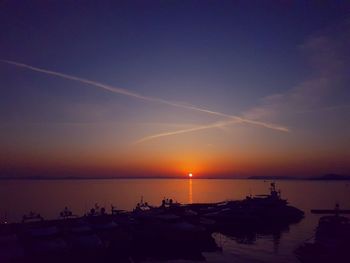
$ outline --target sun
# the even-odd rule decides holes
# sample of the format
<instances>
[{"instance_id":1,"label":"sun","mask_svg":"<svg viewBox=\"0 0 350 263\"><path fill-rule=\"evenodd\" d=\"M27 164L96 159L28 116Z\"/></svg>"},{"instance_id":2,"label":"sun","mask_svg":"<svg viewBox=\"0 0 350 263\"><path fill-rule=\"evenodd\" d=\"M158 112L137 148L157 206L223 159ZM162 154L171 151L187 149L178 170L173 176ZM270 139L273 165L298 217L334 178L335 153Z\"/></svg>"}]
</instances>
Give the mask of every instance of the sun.
<instances>
[{"instance_id":1,"label":"sun","mask_svg":"<svg viewBox=\"0 0 350 263\"><path fill-rule=\"evenodd\" d=\"M193 174L192 176L192 173L189 173L188 176L190 178L192 178Z\"/></svg>"}]
</instances>

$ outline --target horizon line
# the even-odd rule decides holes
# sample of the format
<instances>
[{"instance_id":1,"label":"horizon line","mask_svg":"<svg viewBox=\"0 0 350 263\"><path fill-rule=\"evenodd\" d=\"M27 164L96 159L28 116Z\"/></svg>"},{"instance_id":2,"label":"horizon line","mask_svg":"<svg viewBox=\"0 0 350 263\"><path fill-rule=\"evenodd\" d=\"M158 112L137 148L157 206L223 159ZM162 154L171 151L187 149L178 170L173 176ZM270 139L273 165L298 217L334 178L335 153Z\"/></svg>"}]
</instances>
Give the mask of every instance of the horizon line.
<instances>
[{"instance_id":1,"label":"horizon line","mask_svg":"<svg viewBox=\"0 0 350 263\"><path fill-rule=\"evenodd\" d=\"M95 177L90 177L68 176L57 176L53 177L45 176L22 176L14 177L4 176L0 176L0 180L53 180L51 181L60 180L119 180L128 179L132 180L143 179L172 179L195 180L208 179L213 180L217 179L220 180L224 179L231 180L350 180L350 175L340 174L322 174L324 175L302 176L262 176L249 176L245 177L239 176L216 176L218 177L208 176L192 177L190 178L186 176L129 176ZM331 175L331 177L328 176Z\"/></svg>"}]
</instances>

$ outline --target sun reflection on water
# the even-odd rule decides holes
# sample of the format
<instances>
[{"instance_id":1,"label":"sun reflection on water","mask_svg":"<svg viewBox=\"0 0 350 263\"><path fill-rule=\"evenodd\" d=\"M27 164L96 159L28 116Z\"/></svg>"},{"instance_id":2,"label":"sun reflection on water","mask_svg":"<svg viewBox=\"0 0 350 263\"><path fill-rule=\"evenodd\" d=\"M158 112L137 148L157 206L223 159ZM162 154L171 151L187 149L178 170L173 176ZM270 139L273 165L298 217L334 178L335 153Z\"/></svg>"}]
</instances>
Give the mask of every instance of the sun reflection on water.
<instances>
[{"instance_id":1,"label":"sun reflection on water","mask_svg":"<svg viewBox=\"0 0 350 263\"><path fill-rule=\"evenodd\" d=\"M193 203L193 191L192 180L194 179L190 178L189 180L189 184L188 199L188 203Z\"/></svg>"}]
</instances>

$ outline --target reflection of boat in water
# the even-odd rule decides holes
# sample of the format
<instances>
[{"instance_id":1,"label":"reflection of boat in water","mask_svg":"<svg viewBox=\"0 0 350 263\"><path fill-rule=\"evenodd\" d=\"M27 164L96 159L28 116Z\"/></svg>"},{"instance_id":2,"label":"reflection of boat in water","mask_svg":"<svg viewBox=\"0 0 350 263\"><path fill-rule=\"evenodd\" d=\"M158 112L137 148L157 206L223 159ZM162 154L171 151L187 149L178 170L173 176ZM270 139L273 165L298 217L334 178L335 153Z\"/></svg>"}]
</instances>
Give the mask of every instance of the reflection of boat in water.
<instances>
[{"instance_id":1,"label":"reflection of boat in water","mask_svg":"<svg viewBox=\"0 0 350 263\"><path fill-rule=\"evenodd\" d=\"M212 231L219 232L232 238L241 243L254 243L258 235L271 235L278 238L282 232L289 230L289 225L299 221L304 217L304 212L296 208L289 205L286 199L282 199L281 192L276 189L275 183L271 183L270 190L270 194L266 194L254 196L248 196L243 200L222 202L214 204L194 204L189 206L203 218L212 220L215 223L209 226Z\"/></svg>"},{"instance_id":2,"label":"reflection of boat in water","mask_svg":"<svg viewBox=\"0 0 350 263\"><path fill-rule=\"evenodd\" d=\"M334 215L323 216L319 219L319 223L316 229L314 240L314 242L306 242L297 249L295 253L301 262L350 262L348 261L350 238L350 219L347 217L341 216L341 214L350 214L350 210L340 210L338 203L334 210L324 209L317 209L311 210L312 213L317 214L332 214Z\"/></svg>"}]
</instances>

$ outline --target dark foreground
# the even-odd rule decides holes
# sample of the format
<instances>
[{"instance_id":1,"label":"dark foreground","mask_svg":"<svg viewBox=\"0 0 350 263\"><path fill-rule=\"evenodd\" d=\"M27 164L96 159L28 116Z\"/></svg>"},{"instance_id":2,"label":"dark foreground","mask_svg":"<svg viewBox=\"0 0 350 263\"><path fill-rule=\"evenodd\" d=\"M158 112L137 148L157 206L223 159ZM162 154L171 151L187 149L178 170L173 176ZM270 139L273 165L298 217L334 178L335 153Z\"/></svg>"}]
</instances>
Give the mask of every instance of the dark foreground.
<instances>
[{"instance_id":1,"label":"dark foreground","mask_svg":"<svg viewBox=\"0 0 350 263\"><path fill-rule=\"evenodd\" d=\"M298 209L288 205L286 200L281 199L273 184L269 194L256 197L247 197L245 200L206 204L194 204L184 205L175 203L170 199L163 200L161 206L153 207L141 201L132 212L119 211L112 208L111 213L107 213L105 209L97 207L82 217L76 217L66 208L61 214L61 220L44 220L35 213L23 218L23 223L13 224L2 224L0 230L0 262L137 262L147 260L163 260L176 259L205 260L201 253L220 250L212 236L213 232L220 232L235 239L239 242L251 242L258 235L271 234L276 235L287 230L290 224L300 221L305 214Z\"/></svg>"},{"instance_id":2,"label":"dark foreground","mask_svg":"<svg viewBox=\"0 0 350 263\"><path fill-rule=\"evenodd\" d=\"M349 262L350 234L350 219L341 215L342 214L350 214L350 210L341 210L338 203L334 210L324 209L317 209L311 210L312 213L319 214L329 214L321 217L318 224L313 242L306 242L299 247L295 252L299 260L304 263L313 262L317 262L321 263L332 262L345 263Z\"/></svg>"}]
</instances>

